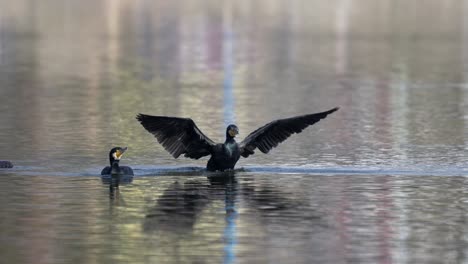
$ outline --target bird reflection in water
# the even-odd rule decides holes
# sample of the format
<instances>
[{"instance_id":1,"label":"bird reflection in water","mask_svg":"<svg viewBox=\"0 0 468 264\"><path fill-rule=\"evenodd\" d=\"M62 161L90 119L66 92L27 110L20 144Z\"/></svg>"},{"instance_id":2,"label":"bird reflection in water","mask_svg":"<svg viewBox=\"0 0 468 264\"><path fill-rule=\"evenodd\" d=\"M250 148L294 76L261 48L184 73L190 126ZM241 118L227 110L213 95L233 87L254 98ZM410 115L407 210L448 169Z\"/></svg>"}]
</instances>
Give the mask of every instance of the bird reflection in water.
<instances>
[{"instance_id":1,"label":"bird reflection in water","mask_svg":"<svg viewBox=\"0 0 468 264\"><path fill-rule=\"evenodd\" d=\"M234 174L230 177L218 177L214 176L209 178L211 184L214 185L218 184L224 186L225 186L225 208L226 214L225 218L226 224L224 231L224 239L225 243L224 250L224 263L235 263L235 248L237 244L237 239L236 235L237 231L237 226L236 222L238 215L236 205L236 197L238 193L238 185Z\"/></svg>"},{"instance_id":2,"label":"bird reflection in water","mask_svg":"<svg viewBox=\"0 0 468 264\"><path fill-rule=\"evenodd\" d=\"M111 183L109 185L109 197L111 201L118 201L120 198L120 194L119 187L118 183L113 183L111 179Z\"/></svg>"},{"instance_id":3,"label":"bird reflection in water","mask_svg":"<svg viewBox=\"0 0 468 264\"><path fill-rule=\"evenodd\" d=\"M268 221L271 216L281 213L288 215L289 210L296 210L307 205L308 200L295 198L291 195L275 189L272 185L265 185L259 186L255 179L244 174L237 176L234 171L229 177L222 177L221 173L209 174L208 179L200 178L192 178L185 180L181 179L170 184L157 199L155 205L149 208L142 225L143 231L157 236L158 240L164 239L166 245L172 245L171 247L163 248L164 254L187 254L185 245L190 244L193 238L197 241L203 240L204 244L218 248L220 234L222 237L224 263L234 263L236 258L235 252L238 246L239 202L242 198L242 205L248 210L255 210L260 218L251 220L260 222ZM220 201L224 206L224 225L219 217L208 218L211 210L219 210ZM319 217L313 220L321 221Z\"/></svg>"},{"instance_id":4,"label":"bird reflection in water","mask_svg":"<svg viewBox=\"0 0 468 264\"><path fill-rule=\"evenodd\" d=\"M110 199L113 199L118 197L119 193L119 189L120 185L124 185L132 183L133 179L133 176L131 176L123 175L118 177L114 177L110 175L106 175L108 176L101 176L101 180L103 184L108 185L109 185L109 195Z\"/></svg>"},{"instance_id":5,"label":"bird reflection in water","mask_svg":"<svg viewBox=\"0 0 468 264\"><path fill-rule=\"evenodd\" d=\"M271 186L255 187L254 179L246 178L240 183L234 171L232 174L228 177L222 177L221 173L207 176L208 181L200 179L190 179L182 183L177 181L171 184L156 201L156 205L151 208L147 214L144 226L144 231L168 230L172 230L176 232L184 232L192 230L195 223L201 212L211 203L218 201L224 201L226 214L230 217L237 217L237 212L236 203L241 195L247 206L261 212L261 216L268 217L269 211L286 210L291 210L302 206L306 206L307 201L290 198L291 195L275 189Z\"/></svg>"},{"instance_id":6,"label":"bird reflection in water","mask_svg":"<svg viewBox=\"0 0 468 264\"><path fill-rule=\"evenodd\" d=\"M175 233L185 234L193 230L193 227L199 214L209 203L213 192L209 190L210 186L202 181L198 180L189 180L182 184L178 181L171 184L158 199L156 206L154 206L146 216L144 223L144 231L154 231L163 229Z\"/></svg>"}]
</instances>

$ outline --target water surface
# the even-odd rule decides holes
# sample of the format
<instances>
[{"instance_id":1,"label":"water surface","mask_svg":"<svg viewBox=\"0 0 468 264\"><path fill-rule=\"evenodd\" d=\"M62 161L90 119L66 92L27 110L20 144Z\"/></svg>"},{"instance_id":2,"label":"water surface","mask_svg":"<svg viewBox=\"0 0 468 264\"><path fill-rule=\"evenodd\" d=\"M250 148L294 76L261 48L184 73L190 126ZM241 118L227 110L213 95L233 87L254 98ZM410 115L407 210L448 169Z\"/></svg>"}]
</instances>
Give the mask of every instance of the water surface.
<instances>
[{"instance_id":1,"label":"water surface","mask_svg":"<svg viewBox=\"0 0 468 264\"><path fill-rule=\"evenodd\" d=\"M468 121L467 49L468 23L466 15L467 1L427 1L424 8L407 1L278 1L189 1L184 3L161 1L46 1L40 3L25 1L0 1L0 157L17 165L11 170L0 170L0 262L11 263L405 263L467 263L466 196ZM222 141L226 124L237 123L241 139L260 126L274 119L327 110L340 105L340 110L298 135L293 136L267 155L259 153L239 161L237 170L227 179L213 178L203 170L207 160L173 159L135 119L137 113L191 117L203 132L213 140ZM130 147L121 163L134 167L136 177L113 192L98 174L107 161L108 150L116 145Z\"/></svg>"}]
</instances>

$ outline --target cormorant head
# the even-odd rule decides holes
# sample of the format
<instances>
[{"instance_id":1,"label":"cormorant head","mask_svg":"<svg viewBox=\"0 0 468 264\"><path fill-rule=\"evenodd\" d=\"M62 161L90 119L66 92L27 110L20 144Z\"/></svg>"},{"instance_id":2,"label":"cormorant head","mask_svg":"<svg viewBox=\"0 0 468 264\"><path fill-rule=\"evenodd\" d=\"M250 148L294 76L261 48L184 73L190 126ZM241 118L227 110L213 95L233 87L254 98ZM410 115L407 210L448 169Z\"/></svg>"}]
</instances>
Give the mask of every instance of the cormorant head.
<instances>
[{"instance_id":1,"label":"cormorant head","mask_svg":"<svg viewBox=\"0 0 468 264\"><path fill-rule=\"evenodd\" d=\"M229 138L234 138L238 133L239 135L239 130L237 126L233 124L232 124L228 126L226 130L226 137Z\"/></svg>"},{"instance_id":2,"label":"cormorant head","mask_svg":"<svg viewBox=\"0 0 468 264\"><path fill-rule=\"evenodd\" d=\"M118 162L121 158L124 153L127 149L127 147L122 148L120 147L115 147L113 148L112 148L109 154L109 156L111 167L114 161L116 161Z\"/></svg>"}]
</instances>

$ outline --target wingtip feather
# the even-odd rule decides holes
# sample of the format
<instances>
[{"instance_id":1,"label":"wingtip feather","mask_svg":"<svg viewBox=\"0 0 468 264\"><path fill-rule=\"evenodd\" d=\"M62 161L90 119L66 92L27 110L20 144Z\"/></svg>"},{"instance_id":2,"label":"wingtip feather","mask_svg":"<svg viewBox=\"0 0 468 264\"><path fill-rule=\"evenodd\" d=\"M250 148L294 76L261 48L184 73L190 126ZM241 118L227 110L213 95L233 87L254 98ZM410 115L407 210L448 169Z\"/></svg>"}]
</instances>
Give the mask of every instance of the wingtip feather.
<instances>
[{"instance_id":1,"label":"wingtip feather","mask_svg":"<svg viewBox=\"0 0 468 264\"><path fill-rule=\"evenodd\" d=\"M331 113L332 113L340 109L340 107L336 107L332 109L326 112Z\"/></svg>"},{"instance_id":2,"label":"wingtip feather","mask_svg":"<svg viewBox=\"0 0 468 264\"><path fill-rule=\"evenodd\" d=\"M139 122L143 122L142 121L145 115L141 113L138 113L135 117Z\"/></svg>"}]
</instances>

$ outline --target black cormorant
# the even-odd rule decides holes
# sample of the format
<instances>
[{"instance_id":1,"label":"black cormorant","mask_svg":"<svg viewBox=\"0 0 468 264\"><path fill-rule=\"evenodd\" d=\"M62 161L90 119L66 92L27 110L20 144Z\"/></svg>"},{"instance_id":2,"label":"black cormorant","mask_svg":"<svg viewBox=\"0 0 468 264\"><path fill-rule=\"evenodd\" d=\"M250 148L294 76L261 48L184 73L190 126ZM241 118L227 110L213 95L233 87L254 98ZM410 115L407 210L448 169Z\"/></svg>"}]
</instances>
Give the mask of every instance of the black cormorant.
<instances>
[{"instance_id":1,"label":"black cormorant","mask_svg":"<svg viewBox=\"0 0 468 264\"><path fill-rule=\"evenodd\" d=\"M194 159L198 159L204 156L211 155L207 165L207 171L222 171L230 169L234 169L235 165L241 156L246 157L253 154L257 147L262 153L267 153L294 133L299 133L307 127L325 118L330 114L338 110L340 108L334 108L328 111L317 113L276 120L269 123L259 128L248 135L242 142L238 143L234 139L239 131L236 125L229 125L226 130L226 141L222 144L217 144L210 139L201 132L192 119L186 118L159 116L154 116L142 114L138 114L136 118L143 126L144 128L155 136L157 140L174 158L178 158L182 153L186 157Z\"/></svg>"},{"instance_id":2,"label":"black cormorant","mask_svg":"<svg viewBox=\"0 0 468 264\"><path fill-rule=\"evenodd\" d=\"M0 160L0 168L13 168L13 164L9 161L4 161Z\"/></svg>"},{"instance_id":3,"label":"black cormorant","mask_svg":"<svg viewBox=\"0 0 468 264\"><path fill-rule=\"evenodd\" d=\"M101 175L111 175L112 177L125 175L132 176L134 175L132 168L127 166L119 166L119 162L122 156L127 149L127 147L122 148L120 147L113 147L109 153L109 156L110 166L106 166L101 172Z\"/></svg>"}]
</instances>

